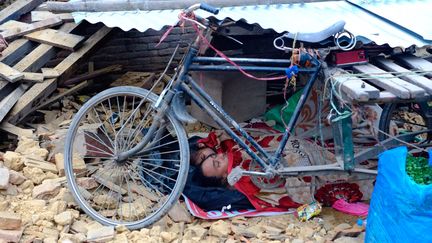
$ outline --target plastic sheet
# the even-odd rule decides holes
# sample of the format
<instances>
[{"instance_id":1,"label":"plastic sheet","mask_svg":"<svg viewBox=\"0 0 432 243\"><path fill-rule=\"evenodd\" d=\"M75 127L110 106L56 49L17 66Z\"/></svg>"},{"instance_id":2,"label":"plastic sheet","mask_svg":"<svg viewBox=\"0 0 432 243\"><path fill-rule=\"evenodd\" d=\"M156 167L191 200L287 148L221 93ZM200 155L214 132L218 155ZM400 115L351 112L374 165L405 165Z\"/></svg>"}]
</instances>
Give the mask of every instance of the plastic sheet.
<instances>
[{"instance_id":1,"label":"plastic sheet","mask_svg":"<svg viewBox=\"0 0 432 243\"><path fill-rule=\"evenodd\" d=\"M379 156L378 170L378 174L373 193L367 220L366 237L365 242L377 242L381 243L388 242L432 242L432 234L430 233L432 229L432 185L421 185L417 184L407 175L405 167L407 154L407 147L399 147L394 149L386 151Z\"/></svg>"}]
</instances>

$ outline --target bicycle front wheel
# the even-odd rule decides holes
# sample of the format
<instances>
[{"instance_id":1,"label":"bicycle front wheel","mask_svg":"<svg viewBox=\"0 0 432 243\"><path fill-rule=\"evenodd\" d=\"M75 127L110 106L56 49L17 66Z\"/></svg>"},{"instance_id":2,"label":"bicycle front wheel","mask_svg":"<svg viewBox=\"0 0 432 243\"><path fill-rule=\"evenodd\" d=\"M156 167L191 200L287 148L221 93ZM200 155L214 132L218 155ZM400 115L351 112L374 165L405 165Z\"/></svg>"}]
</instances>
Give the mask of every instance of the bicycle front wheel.
<instances>
[{"instance_id":1,"label":"bicycle front wheel","mask_svg":"<svg viewBox=\"0 0 432 243\"><path fill-rule=\"evenodd\" d=\"M65 174L67 178L69 189L83 211L102 224L115 226L121 224L131 229L146 227L154 223L164 216L178 199L185 185L189 162L189 151L186 134L180 122L168 111L164 117L155 121L154 117L157 112L152 106L158 97L149 91L135 87L116 87L104 91L95 96L85 103L75 116L70 126L65 143ZM150 136L150 140L139 153L124 157L119 155L135 147L146 135ZM147 134L151 125L156 122L159 124L153 134Z\"/></svg>"}]
</instances>

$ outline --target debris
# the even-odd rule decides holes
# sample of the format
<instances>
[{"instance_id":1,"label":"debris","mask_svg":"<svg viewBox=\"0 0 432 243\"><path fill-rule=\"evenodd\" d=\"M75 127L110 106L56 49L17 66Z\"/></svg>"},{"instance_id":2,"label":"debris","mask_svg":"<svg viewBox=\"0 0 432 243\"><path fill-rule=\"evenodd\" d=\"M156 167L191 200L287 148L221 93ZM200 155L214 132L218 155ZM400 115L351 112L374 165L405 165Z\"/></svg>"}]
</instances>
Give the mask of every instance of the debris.
<instances>
[{"instance_id":1,"label":"debris","mask_svg":"<svg viewBox=\"0 0 432 243\"><path fill-rule=\"evenodd\" d=\"M4 164L5 166L12 170L19 171L23 169L24 164L21 157L21 154L14 152L10 151L6 151L6 152L3 156Z\"/></svg>"},{"instance_id":2,"label":"debris","mask_svg":"<svg viewBox=\"0 0 432 243\"><path fill-rule=\"evenodd\" d=\"M0 189L6 189L9 184L9 176L10 178L9 170L6 168L0 168Z\"/></svg>"},{"instance_id":3,"label":"debris","mask_svg":"<svg viewBox=\"0 0 432 243\"><path fill-rule=\"evenodd\" d=\"M108 226L100 226L102 227L98 227L90 228L87 233L87 241L90 242L106 242L111 240L114 238L115 230L114 232L114 227Z\"/></svg>"},{"instance_id":4,"label":"debris","mask_svg":"<svg viewBox=\"0 0 432 243\"><path fill-rule=\"evenodd\" d=\"M190 213L186 209L183 205L178 202L176 202L172 208L168 213L169 216L173 221L177 223L180 222L191 223L192 221L192 217Z\"/></svg>"},{"instance_id":5,"label":"debris","mask_svg":"<svg viewBox=\"0 0 432 243\"><path fill-rule=\"evenodd\" d=\"M48 183L43 183L40 185L34 187L32 196L36 199L47 199L51 198L55 196L59 193L61 186L59 183L54 183L46 182Z\"/></svg>"},{"instance_id":6,"label":"debris","mask_svg":"<svg viewBox=\"0 0 432 243\"><path fill-rule=\"evenodd\" d=\"M72 223L73 219L72 213L69 211L65 211L61 213L54 216L54 221L59 225L70 225Z\"/></svg>"},{"instance_id":7,"label":"debris","mask_svg":"<svg viewBox=\"0 0 432 243\"><path fill-rule=\"evenodd\" d=\"M15 230L20 229L22 221L21 218L22 217L18 214L13 213L9 212L1 211L0 214L0 229L7 230Z\"/></svg>"},{"instance_id":8,"label":"debris","mask_svg":"<svg viewBox=\"0 0 432 243\"><path fill-rule=\"evenodd\" d=\"M211 235L219 237L225 237L232 232L230 223L225 222L227 221L222 220L218 220L211 225L209 231L209 235Z\"/></svg>"}]
</instances>

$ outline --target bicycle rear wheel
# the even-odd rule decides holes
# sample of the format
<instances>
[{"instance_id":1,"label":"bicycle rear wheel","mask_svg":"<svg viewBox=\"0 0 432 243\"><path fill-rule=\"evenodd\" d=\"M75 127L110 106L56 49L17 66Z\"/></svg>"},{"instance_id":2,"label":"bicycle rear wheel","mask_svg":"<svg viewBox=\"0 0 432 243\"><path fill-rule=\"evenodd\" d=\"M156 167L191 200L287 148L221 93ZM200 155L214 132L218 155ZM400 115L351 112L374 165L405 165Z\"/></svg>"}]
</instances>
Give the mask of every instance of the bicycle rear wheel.
<instances>
[{"instance_id":1,"label":"bicycle rear wheel","mask_svg":"<svg viewBox=\"0 0 432 243\"><path fill-rule=\"evenodd\" d=\"M432 137L432 133L425 130L432 130L432 118L427 115L432 109L426 102L420 103L393 103L384 105L379 125L379 129L388 134L380 133L378 135L379 140L382 141L390 137L388 135L395 136L412 132L420 132L424 130L425 132L417 135L411 140L407 142L418 144L430 144Z\"/></svg>"},{"instance_id":2,"label":"bicycle rear wheel","mask_svg":"<svg viewBox=\"0 0 432 243\"><path fill-rule=\"evenodd\" d=\"M157 111L152 106L158 96L144 89L133 87L116 87L104 91L95 96L85 103L75 116L70 126L65 143L65 172L70 190L82 210L99 222L106 225L126 225L130 230L149 226L163 217L178 199L185 185L189 163L189 151L186 134L180 122L174 118L170 112L157 121L159 125L144 148L140 152L120 161L118 155L133 148L146 134L149 127L155 122L154 117Z\"/></svg>"}]
</instances>

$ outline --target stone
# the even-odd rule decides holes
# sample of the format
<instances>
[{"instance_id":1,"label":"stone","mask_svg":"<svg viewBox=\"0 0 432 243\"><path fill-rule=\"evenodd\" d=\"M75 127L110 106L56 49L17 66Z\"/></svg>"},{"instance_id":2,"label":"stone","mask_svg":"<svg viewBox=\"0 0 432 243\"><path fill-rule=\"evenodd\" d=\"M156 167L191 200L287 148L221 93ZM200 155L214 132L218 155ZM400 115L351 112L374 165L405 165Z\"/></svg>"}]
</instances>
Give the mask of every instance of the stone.
<instances>
[{"instance_id":1,"label":"stone","mask_svg":"<svg viewBox=\"0 0 432 243\"><path fill-rule=\"evenodd\" d=\"M73 170L74 172L79 174L84 171L86 170L86 166L84 160L78 156L74 155L72 161L73 166ZM64 162L64 155L61 153L57 153L54 157L55 163L59 172L60 177L65 175Z\"/></svg>"},{"instance_id":2,"label":"stone","mask_svg":"<svg viewBox=\"0 0 432 243\"><path fill-rule=\"evenodd\" d=\"M44 200L51 198L55 196L59 193L61 186L59 183L51 183L47 182L49 183L44 183L40 185L34 187L32 195L34 199L46 199Z\"/></svg>"},{"instance_id":3,"label":"stone","mask_svg":"<svg viewBox=\"0 0 432 243\"><path fill-rule=\"evenodd\" d=\"M114 239L115 232L114 227L110 226L104 226L100 227L93 227L88 230L87 235L87 241L92 242L106 242L111 240Z\"/></svg>"},{"instance_id":4,"label":"stone","mask_svg":"<svg viewBox=\"0 0 432 243\"><path fill-rule=\"evenodd\" d=\"M9 184L9 180L10 176L9 171L7 168L0 168L0 189L5 189L7 188Z\"/></svg>"},{"instance_id":5,"label":"stone","mask_svg":"<svg viewBox=\"0 0 432 243\"><path fill-rule=\"evenodd\" d=\"M304 243L304 240L296 238L297 239L292 240L291 243Z\"/></svg>"},{"instance_id":6,"label":"stone","mask_svg":"<svg viewBox=\"0 0 432 243\"><path fill-rule=\"evenodd\" d=\"M119 233L127 232L130 230L124 225L117 225L115 228L116 232Z\"/></svg>"},{"instance_id":7,"label":"stone","mask_svg":"<svg viewBox=\"0 0 432 243\"><path fill-rule=\"evenodd\" d=\"M44 179L45 181L45 174L42 169L38 168L25 167L23 170L24 176L28 178L35 184L41 184Z\"/></svg>"},{"instance_id":8,"label":"stone","mask_svg":"<svg viewBox=\"0 0 432 243\"><path fill-rule=\"evenodd\" d=\"M341 237L335 240L334 239L334 243L361 243L363 242L362 239L358 238L348 237L343 236L345 237Z\"/></svg>"},{"instance_id":9,"label":"stone","mask_svg":"<svg viewBox=\"0 0 432 243\"><path fill-rule=\"evenodd\" d=\"M199 225L192 225L194 226L190 226L184 231L184 235L183 238L187 238L190 239L194 237L196 237L200 239L203 239L206 234L207 234L207 230L201 226Z\"/></svg>"},{"instance_id":10,"label":"stone","mask_svg":"<svg viewBox=\"0 0 432 243\"><path fill-rule=\"evenodd\" d=\"M44 227L42 231L43 234L44 232L45 237L47 237L54 238L57 242L58 236L59 238L59 233L56 229Z\"/></svg>"},{"instance_id":11,"label":"stone","mask_svg":"<svg viewBox=\"0 0 432 243\"><path fill-rule=\"evenodd\" d=\"M161 238L162 238L164 243L170 243L177 238L177 234L173 232L166 232L164 231L160 233Z\"/></svg>"},{"instance_id":12,"label":"stone","mask_svg":"<svg viewBox=\"0 0 432 243\"><path fill-rule=\"evenodd\" d=\"M43 243L57 243L58 241L58 236L57 238L53 237L48 237L43 239Z\"/></svg>"},{"instance_id":13,"label":"stone","mask_svg":"<svg viewBox=\"0 0 432 243\"><path fill-rule=\"evenodd\" d=\"M231 232L231 225L225 221L223 220L218 220L211 225L209 231L209 235L217 236L220 237L224 237L228 236Z\"/></svg>"},{"instance_id":14,"label":"stone","mask_svg":"<svg viewBox=\"0 0 432 243\"><path fill-rule=\"evenodd\" d=\"M25 181L28 179L20 172L14 171L15 170L10 170L9 173L10 177L9 178L9 183L16 185L20 185Z\"/></svg>"},{"instance_id":15,"label":"stone","mask_svg":"<svg viewBox=\"0 0 432 243\"><path fill-rule=\"evenodd\" d=\"M4 165L7 167L12 170L18 171L22 170L23 166L24 166L24 162L22 161L21 154L15 152L9 151L8 151L3 155Z\"/></svg>"},{"instance_id":16,"label":"stone","mask_svg":"<svg viewBox=\"0 0 432 243\"><path fill-rule=\"evenodd\" d=\"M8 184L6 188L0 191L1 194L6 195L14 196L18 195L21 191L16 185Z\"/></svg>"},{"instance_id":17,"label":"stone","mask_svg":"<svg viewBox=\"0 0 432 243\"><path fill-rule=\"evenodd\" d=\"M0 212L0 229L9 230L15 230L20 229L22 223L21 216L18 214L10 212L9 212L4 211Z\"/></svg>"},{"instance_id":18,"label":"stone","mask_svg":"<svg viewBox=\"0 0 432 243\"><path fill-rule=\"evenodd\" d=\"M192 222L192 217L188 210L182 205L178 202L170 209L170 210L168 213L169 217L175 222L177 223L181 222L190 223Z\"/></svg>"},{"instance_id":19,"label":"stone","mask_svg":"<svg viewBox=\"0 0 432 243\"><path fill-rule=\"evenodd\" d=\"M73 220L73 216L71 212L69 211L65 211L61 213L54 216L54 221L59 225L69 225L71 224Z\"/></svg>"},{"instance_id":20,"label":"stone","mask_svg":"<svg viewBox=\"0 0 432 243\"><path fill-rule=\"evenodd\" d=\"M128 242L127 233L125 232L126 233L116 234L116 236L114 238L113 243L126 243Z\"/></svg>"},{"instance_id":21,"label":"stone","mask_svg":"<svg viewBox=\"0 0 432 243\"><path fill-rule=\"evenodd\" d=\"M94 178L88 177L80 177L82 178L77 178L77 184L81 187L87 190L90 190L98 187L99 185Z\"/></svg>"},{"instance_id":22,"label":"stone","mask_svg":"<svg viewBox=\"0 0 432 243\"><path fill-rule=\"evenodd\" d=\"M10 205L10 202L7 200L4 200L0 201L0 211L4 211L8 209Z\"/></svg>"},{"instance_id":23,"label":"stone","mask_svg":"<svg viewBox=\"0 0 432 243\"><path fill-rule=\"evenodd\" d=\"M83 221L79 220L75 220L71 226L71 230L75 232L76 233L80 233L87 234L88 228L88 224Z\"/></svg>"},{"instance_id":24,"label":"stone","mask_svg":"<svg viewBox=\"0 0 432 243\"><path fill-rule=\"evenodd\" d=\"M21 229L17 230L4 230L0 229L0 239L2 239L8 242L19 242L21 238L23 231L22 227Z\"/></svg>"},{"instance_id":25,"label":"stone","mask_svg":"<svg viewBox=\"0 0 432 243\"><path fill-rule=\"evenodd\" d=\"M282 234L280 233L284 230L278 228L267 225L261 225L261 226L264 230L266 232L270 234Z\"/></svg>"},{"instance_id":26,"label":"stone","mask_svg":"<svg viewBox=\"0 0 432 243\"><path fill-rule=\"evenodd\" d=\"M305 225L306 226L302 227L300 232L299 235L300 236L304 239L306 239L311 238L314 234L315 233L314 229L309 226Z\"/></svg>"},{"instance_id":27,"label":"stone","mask_svg":"<svg viewBox=\"0 0 432 243\"><path fill-rule=\"evenodd\" d=\"M48 210L52 212L54 214L59 214L65 211L67 207L67 205L66 201L60 200L59 201L55 201L50 204Z\"/></svg>"},{"instance_id":28,"label":"stone","mask_svg":"<svg viewBox=\"0 0 432 243\"><path fill-rule=\"evenodd\" d=\"M36 147L37 148L39 148L39 142L32 139L31 138L21 137L19 140L17 147L15 150L15 152L19 153L24 154L28 153L29 150Z\"/></svg>"},{"instance_id":29,"label":"stone","mask_svg":"<svg viewBox=\"0 0 432 243\"><path fill-rule=\"evenodd\" d=\"M346 230L351 228L352 226L350 224L346 223L342 223L340 224L335 227L334 226L334 231L336 232Z\"/></svg>"}]
</instances>

